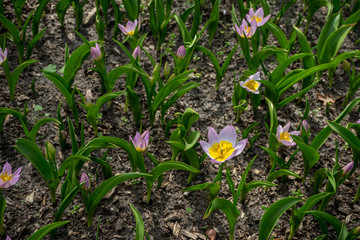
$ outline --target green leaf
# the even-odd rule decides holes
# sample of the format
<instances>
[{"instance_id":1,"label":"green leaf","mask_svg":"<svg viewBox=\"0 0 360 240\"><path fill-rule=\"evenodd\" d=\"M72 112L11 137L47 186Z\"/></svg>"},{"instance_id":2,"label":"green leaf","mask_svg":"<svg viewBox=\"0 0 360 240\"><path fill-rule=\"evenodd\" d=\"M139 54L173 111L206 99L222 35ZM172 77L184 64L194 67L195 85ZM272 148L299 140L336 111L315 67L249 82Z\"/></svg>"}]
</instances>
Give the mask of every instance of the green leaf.
<instances>
[{"instance_id":1,"label":"green leaf","mask_svg":"<svg viewBox=\"0 0 360 240\"><path fill-rule=\"evenodd\" d=\"M178 25L180 32L181 36L182 36L184 44L186 42L191 42L193 39L190 34L183 21L176 15L174 17Z\"/></svg>"},{"instance_id":2,"label":"green leaf","mask_svg":"<svg viewBox=\"0 0 360 240\"><path fill-rule=\"evenodd\" d=\"M212 6L211 11L210 17L208 21L209 42L209 44L210 46L214 35L216 32L218 25L219 18L220 4L221 0L215 0L215 1Z\"/></svg>"},{"instance_id":3,"label":"green leaf","mask_svg":"<svg viewBox=\"0 0 360 240\"><path fill-rule=\"evenodd\" d=\"M61 222L55 222L47 225L41 228L28 238L27 240L40 240L44 238L48 233L55 229L68 223L70 223L70 221L63 221Z\"/></svg>"},{"instance_id":4,"label":"green leaf","mask_svg":"<svg viewBox=\"0 0 360 240\"><path fill-rule=\"evenodd\" d=\"M9 82L10 96L11 100L15 99L14 98L15 91L16 85L20 75L25 68L34 63L38 61L39 60L30 60L23 62L23 63L16 67L17 68L13 70L10 76Z\"/></svg>"},{"instance_id":5,"label":"green leaf","mask_svg":"<svg viewBox=\"0 0 360 240\"><path fill-rule=\"evenodd\" d=\"M273 204L268 208L267 209L263 215L260 221L259 232L259 240L268 240L270 236L272 231L276 224L278 220L283 214L283 213L294 205L302 201L302 199L294 197L286 197L288 198L281 199Z\"/></svg>"},{"instance_id":6,"label":"green leaf","mask_svg":"<svg viewBox=\"0 0 360 240\"><path fill-rule=\"evenodd\" d=\"M51 1L49 0L39 0L39 5L36 10L33 16L32 29L33 36L34 36L38 34L39 24L40 26L40 20L43 13L46 7L46 5Z\"/></svg>"},{"instance_id":7,"label":"green leaf","mask_svg":"<svg viewBox=\"0 0 360 240\"><path fill-rule=\"evenodd\" d=\"M275 24L269 21L263 26L272 33L278 41L279 44L281 48L286 49L288 44L288 41L284 32Z\"/></svg>"},{"instance_id":8,"label":"green leaf","mask_svg":"<svg viewBox=\"0 0 360 240\"><path fill-rule=\"evenodd\" d=\"M141 107L140 100L137 94L134 90L132 90L130 86L126 86L127 92L127 96L129 100L130 108L134 117L135 125L139 127L141 124L141 119L143 118L143 114L141 112Z\"/></svg>"},{"instance_id":9,"label":"green leaf","mask_svg":"<svg viewBox=\"0 0 360 240\"><path fill-rule=\"evenodd\" d=\"M360 141L351 131L335 122L329 121L328 123L332 130L333 130L341 136L354 150L359 151L360 151Z\"/></svg>"},{"instance_id":10,"label":"green leaf","mask_svg":"<svg viewBox=\"0 0 360 240\"><path fill-rule=\"evenodd\" d=\"M92 217L95 210L100 201L102 200L109 191L118 185L125 181L138 178L141 177L151 177L151 175L150 174L140 173L125 173L120 175L114 176L106 180L97 187L94 191L89 197L89 200L87 210L88 225L91 226Z\"/></svg>"},{"instance_id":11,"label":"green leaf","mask_svg":"<svg viewBox=\"0 0 360 240\"><path fill-rule=\"evenodd\" d=\"M200 133L197 131L193 132L189 135L189 136L185 138L185 146L184 150L186 151L194 147L195 144L197 143L200 136Z\"/></svg>"},{"instance_id":12,"label":"green leaf","mask_svg":"<svg viewBox=\"0 0 360 240\"><path fill-rule=\"evenodd\" d=\"M89 108L86 116L88 121L92 127L95 133L96 136L97 134L97 119L99 111L102 106L110 101L115 98L123 94L123 92L117 92L115 93L109 93L105 94L97 99L95 104L91 105L91 107Z\"/></svg>"},{"instance_id":13,"label":"green leaf","mask_svg":"<svg viewBox=\"0 0 360 240\"><path fill-rule=\"evenodd\" d=\"M270 46L266 45L268 46L263 47L263 49L259 52L254 55L252 59L252 63L255 68L258 68L263 61L267 58L275 54L281 53L285 53L289 52L285 49L278 48L274 46Z\"/></svg>"},{"instance_id":14,"label":"green leaf","mask_svg":"<svg viewBox=\"0 0 360 240\"><path fill-rule=\"evenodd\" d=\"M317 150L322 146L330 134L331 134L332 130L329 125L328 127L323 128L316 136L312 142L310 146ZM354 99L351 103L349 103L346 107L335 120L334 122L338 123L355 107L360 103L360 98L356 98L358 99Z\"/></svg>"},{"instance_id":15,"label":"green leaf","mask_svg":"<svg viewBox=\"0 0 360 240\"><path fill-rule=\"evenodd\" d=\"M332 33L338 28L340 20L340 14L337 13L337 14L332 15L328 21L327 21L322 29L322 30L318 39L317 50L317 57L319 60L322 54L322 51L325 45L325 43Z\"/></svg>"},{"instance_id":16,"label":"green leaf","mask_svg":"<svg viewBox=\"0 0 360 240\"><path fill-rule=\"evenodd\" d=\"M217 210L221 210L226 216L227 218L229 223L230 239L232 239L234 233L236 222L237 219L240 214L239 210L236 207L233 203L226 199L219 198L215 198L209 205L204 215L204 219L210 216L211 213Z\"/></svg>"},{"instance_id":17,"label":"green leaf","mask_svg":"<svg viewBox=\"0 0 360 240\"><path fill-rule=\"evenodd\" d=\"M294 141L300 149L302 153L304 164L304 179L305 179L310 170L319 160L320 156L317 150L305 144L302 139L298 136L293 135L292 137Z\"/></svg>"},{"instance_id":18,"label":"green leaf","mask_svg":"<svg viewBox=\"0 0 360 240\"><path fill-rule=\"evenodd\" d=\"M338 235L340 234L342 226L342 223L336 218L330 214L326 212L322 211L314 210L310 211L306 211L305 214L311 214L318 219L319 218L324 220L330 224L333 227L337 234Z\"/></svg>"},{"instance_id":19,"label":"green leaf","mask_svg":"<svg viewBox=\"0 0 360 240\"><path fill-rule=\"evenodd\" d=\"M146 73L135 68L130 64L126 64L128 65L123 65L113 69L106 75L107 83L106 82L107 90L108 92L112 92L113 89L116 82L119 78L121 75L131 73L136 73L148 78L150 77L146 74Z\"/></svg>"},{"instance_id":20,"label":"green leaf","mask_svg":"<svg viewBox=\"0 0 360 240\"><path fill-rule=\"evenodd\" d=\"M55 215L55 222L58 222L62 220L62 216L67 207L72 203L73 199L85 183L85 181L77 186L70 192L67 195L61 202L61 203Z\"/></svg>"},{"instance_id":21,"label":"green leaf","mask_svg":"<svg viewBox=\"0 0 360 240\"><path fill-rule=\"evenodd\" d=\"M55 9L59 19L62 28L64 25L64 20L66 12L70 5L73 1L74 0L59 0L59 1L56 5L56 9Z\"/></svg>"},{"instance_id":22,"label":"green leaf","mask_svg":"<svg viewBox=\"0 0 360 240\"><path fill-rule=\"evenodd\" d=\"M277 115L276 113L276 109L271 101L267 98L266 97L266 101L268 105L270 115L270 119L271 123L270 124L270 130L269 145L271 150L276 150L276 146L278 145L278 141L276 137L276 133L278 125Z\"/></svg>"},{"instance_id":23,"label":"green leaf","mask_svg":"<svg viewBox=\"0 0 360 240\"><path fill-rule=\"evenodd\" d=\"M55 181L55 176L54 176L48 161L45 158L39 147L33 142L29 140L20 138L16 141L16 145L13 147L31 162L33 166L37 169L43 178L46 182L48 184Z\"/></svg>"},{"instance_id":24,"label":"green leaf","mask_svg":"<svg viewBox=\"0 0 360 240\"><path fill-rule=\"evenodd\" d=\"M299 179L301 179L301 177L297 174L294 172L287 169L281 169L276 171L269 174L269 175L267 179L267 181L271 182L275 179L282 176L291 176L295 177Z\"/></svg>"},{"instance_id":25,"label":"green leaf","mask_svg":"<svg viewBox=\"0 0 360 240\"><path fill-rule=\"evenodd\" d=\"M36 136L40 127L47 123L51 122L58 123L56 124L60 125L60 123L57 119L51 118L44 118L40 120L34 125L34 126L31 130L29 134L27 136L28 139L34 142L35 142Z\"/></svg>"},{"instance_id":26,"label":"green leaf","mask_svg":"<svg viewBox=\"0 0 360 240\"><path fill-rule=\"evenodd\" d=\"M135 217L136 223L136 231L135 240L143 240L145 235L145 228L143 220L140 213L139 212L130 202L129 204L133 213Z\"/></svg>"},{"instance_id":27,"label":"green leaf","mask_svg":"<svg viewBox=\"0 0 360 240\"><path fill-rule=\"evenodd\" d=\"M61 165L59 168L58 172L58 176L61 177L63 176L67 168L71 165L77 165L79 161L89 161L90 159L89 157L81 155L75 154L76 155L72 155L65 160Z\"/></svg>"}]
</instances>

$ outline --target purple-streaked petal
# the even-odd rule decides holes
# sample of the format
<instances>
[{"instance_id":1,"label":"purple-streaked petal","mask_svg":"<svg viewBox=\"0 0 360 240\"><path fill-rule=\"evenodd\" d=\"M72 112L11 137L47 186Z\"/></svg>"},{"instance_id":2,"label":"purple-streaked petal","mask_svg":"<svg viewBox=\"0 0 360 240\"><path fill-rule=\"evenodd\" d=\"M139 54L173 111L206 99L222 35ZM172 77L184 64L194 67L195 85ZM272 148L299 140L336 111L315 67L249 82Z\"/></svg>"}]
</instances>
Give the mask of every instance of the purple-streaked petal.
<instances>
[{"instance_id":1,"label":"purple-streaked petal","mask_svg":"<svg viewBox=\"0 0 360 240\"><path fill-rule=\"evenodd\" d=\"M200 144L204 152L211 158L212 158L209 152L209 150L212 145L207 142L203 141L200 141Z\"/></svg>"},{"instance_id":2,"label":"purple-streaked petal","mask_svg":"<svg viewBox=\"0 0 360 240\"><path fill-rule=\"evenodd\" d=\"M8 176L12 174L12 169L11 165L7 162L6 162L1 173L1 175L5 175L6 172Z\"/></svg>"},{"instance_id":3,"label":"purple-streaked petal","mask_svg":"<svg viewBox=\"0 0 360 240\"><path fill-rule=\"evenodd\" d=\"M250 8L248 16L249 14L250 18L250 19L255 15L254 10L251 8ZM248 21L251 22L251 20Z\"/></svg>"},{"instance_id":4,"label":"purple-streaked petal","mask_svg":"<svg viewBox=\"0 0 360 240\"><path fill-rule=\"evenodd\" d=\"M295 142L291 142L283 140L280 141L280 142L287 146L294 146L297 144Z\"/></svg>"},{"instance_id":5,"label":"purple-streaked petal","mask_svg":"<svg viewBox=\"0 0 360 240\"><path fill-rule=\"evenodd\" d=\"M258 89L252 92L255 94L259 94L260 92Z\"/></svg>"},{"instance_id":6,"label":"purple-streaked petal","mask_svg":"<svg viewBox=\"0 0 360 240\"><path fill-rule=\"evenodd\" d=\"M263 8L261 7L258 9L257 9L254 15L258 17L259 18L263 18L264 14Z\"/></svg>"},{"instance_id":7,"label":"purple-streaked petal","mask_svg":"<svg viewBox=\"0 0 360 240\"><path fill-rule=\"evenodd\" d=\"M9 188L10 187L10 183L11 182L8 181L4 182L0 184L0 188Z\"/></svg>"},{"instance_id":8,"label":"purple-streaked petal","mask_svg":"<svg viewBox=\"0 0 360 240\"><path fill-rule=\"evenodd\" d=\"M257 25L258 26L263 26L269 19L271 15L270 13L269 15L263 18L262 21L258 22Z\"/></svg>"},{"instance_id":9,"label":"purple-streaked petal","mask_svg":"<svg viewBox=\"0 0 360 240\"><path fill-rule=\"evenodd\" d=\"M281 134L279 133L283 132L283 127L279 124L277 128L277 134Z\"/></svg>"},{"instance_id":10,"label":"purple-streaked petal","mask_svg":"<svg viewBox=\"0 0 360 240\"><path fill-rule=\"evenodd\" d=\"M4 52L5 60L7 58L8 52L7 48L5 48Z\"/></svg>"},{"instance_id":11,"label":"purple-streaked petal","mask_svg":"<svg viewBox=\"0 0 360 240\"><path fill-rule=\"evenodd\" d=\"M215 159L214 159L209 160L213 163L220 164L224 162L225 161L227 160L222 161L218 161Z\"/></svg>"},{"instance_id":12,"label":"purple-streaked petal","mask_svg":"<svg viewBox=\"0 0 360 240\"><path fill-rule=\"evenodd\" d=\"M256 80L260 80L260 71L257 72L253 75L249 77L249 79Z\"/></svg>"},{"instance_id":13,"label":"purple-streaked petal","mask_svg":"<svg viewBox=\"0 0 360 240\"><path fill-rule=\"evenodd\" d=\"M251 21L252 16L248 14L247 13L245 17L248 22L252 22Z\"/></svg>"},{"instance_id":14,"label":"purple-streaked petal","mask_svg":"<svg viewBox=\"0 0 360 240\"><path fill-rule=\"evenodd\" d=\"M246 146L248 142L248 139L244 139L240 141L236 144L235 149L233 153L233 156L237 156L238 155L243 151Z\"/></svg>"},{"instance_id":15,"label":"purple-streaked petal","mask_svg":"<svg viewBox=\"0 0 360 240\"><path fill-rule=\"evenodd\" d=\"M146 130L145 132L141 134L141 139L146 140L144 141L149 142L149 130Z\"/></svg>"},{"instance_id":16,"label":"purple-streaked petal","mask_svg":"<svg viewBox=\"0 0 360 240\"><path fill-rule=\"evenodd\" d=\"M300 131L293 131L289 133L291 134L289 135L296 135L296 136L300 135Z\"/></svg>"},{"instance_id":17,"label":"purple-streaked petal","mask_svg":"<svg viewBox=\"0 0 360 240\"><path fill-rule=\"evenodd\" d=\"M248 27L248 24L246 20L244 19L243 18L241 26L239 27L243 26L245 28L247 25Z\"/></svg>"},{"instance_id":18,"label":"purple-streaked petal","mask_svg":"<svg viewBox=\"0 0 360 240\"><path fill-rule=\"evenodd\" d=\"M126 35L128 34L128 32L126 28L124 28L126 27L120 24L118 24L119 29Z\"/></svg>"},{"instance_id":19,"label":"purple-streaked petal","mask_svg":"<svg viewBox=\"0 0 360 240\"><path fill-rule=\"evenodd\" d=\"M241 35L241 33L240 29L235 22L235 29L238 34Z\"/></svg>"},{"instance_id":20,"label":"purple-streaked petal","mask_svg":"<svg viewBox=\"0 0 360 240\"><path fill-rule=\"evenodd\" d=\"M20 172L21 174L22 167L20 167L11 175L13 175L10 181L10 185L14 185L15 184L19 181L20 177Z\"/></svg>"},{"instance_id":21,"label":"purple-streaked petal","mask_svg":"<svg viewBox=\"0 0 360 240\"><path fill-rule=\"evenodd\" d=\"M209 126L208 133L208 141L211 146L215 143L218 143L219 141L219 137L217 133L214 128L210 127Z\"/></svg>"},{"instance_id":22,"label":"purple-streaked petal","mask_svg":"<svg viewBox=\"0 0 360 240\"><path fill-rule=\"evenodd\" d=\"M10 236L7 235L6 240L12 240L10 237Z\"/></svg>"},{"instance_id":23,"label":"purple-streaked petal","mask_svg":"<svg viewBox=\"0 0 360 240\"><path fill-rule=\"evenodd\" d=\"M250 30L248 34L248 38L252 37L255 33L257 28L257 23L255 19L251 22L251 25Z\"/></svg>"},{"instance_id":24,"label":"purple-streaked petal","mask_svg":"<svg viewBox=\"0 0 360 240\"><path fill-rule=\"evenodd\" d=\"M289 132L290 124L291 123L288 123L284 126L283 131L284 132Z\"/></svg>"},{"instance_id":25,"label":"purple-streaked petal","mask_svg":"<svg viewBox=\"0 0 360 240\"><path fill-rule=\"evenodd\" d=\"M354 165L354 162L353 161L349 163L342 168L343 172L343 175L345 175L349 173L352 169Z\"/></svg>"},{"instance_id":26,"label":"purple-streaked petal","mask_svg":"<svg viewBox=\"0 0 360 240\"><path fill-rule=\"evenodd\" d=\"M241 87L247 88L246 87L244 84L247 82L241 81L239 83Z\"/></svg>"},{"instance_id":27,"label":"purple-streaked petal","mask_svg":"<svg viewBox=\"0 0 360 240\"><path fill-rule=\"evenodd\" d=\"M231 143L233 148L234 146L235 148L237 137L237 136L235 128L231 125L229 125L220 131L219 136L219 142L223 141L227 141Z\"/></svg>"}]
</instances>

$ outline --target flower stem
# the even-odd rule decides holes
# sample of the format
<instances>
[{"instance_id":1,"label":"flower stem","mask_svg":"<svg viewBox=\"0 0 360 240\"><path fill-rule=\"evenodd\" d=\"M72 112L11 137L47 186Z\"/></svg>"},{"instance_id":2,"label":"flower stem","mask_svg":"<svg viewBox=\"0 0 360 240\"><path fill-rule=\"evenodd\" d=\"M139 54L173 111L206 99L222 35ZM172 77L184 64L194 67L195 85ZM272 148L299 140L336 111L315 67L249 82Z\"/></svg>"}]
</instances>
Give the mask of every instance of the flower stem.
<instances>
[{"instance_id":1,"label":"flower stem","mask_svg":"<svg viewBox=\"0 0 360 240\"><path fill-rule=\"evenodd\" d=\"M0 189L0 235L3 236L4 234L4 229L3 224L4 214L6 206L6 201L2 194L2 189Z\"/></svg>"}]
</instances>

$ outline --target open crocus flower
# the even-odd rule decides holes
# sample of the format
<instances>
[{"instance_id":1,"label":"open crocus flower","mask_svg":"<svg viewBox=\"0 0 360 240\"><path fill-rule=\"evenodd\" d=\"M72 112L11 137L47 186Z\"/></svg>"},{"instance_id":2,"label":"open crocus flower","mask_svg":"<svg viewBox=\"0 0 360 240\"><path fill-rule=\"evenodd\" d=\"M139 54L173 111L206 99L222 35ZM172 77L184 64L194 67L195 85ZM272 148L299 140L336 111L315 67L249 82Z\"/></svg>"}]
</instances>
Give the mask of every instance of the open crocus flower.
<instances>
[{"instance_id":1,"label":"open crocus flower","mask_svg":"<svg viewBox=\"0 0 360 240\"><path fill-rule=\"evenodd\" d=\"M4 51L3 51L0 47L0 64L2 64L7 58L7 56L8 52L6 47Z\"/></svg>"},{"instance_id":2,"label":"open crocus flower","mask_svg":"<svg viewBox=\"0 0 360 240\"><path fill-rule=\"evenodd\" d=\"M246 90L255 94L259 94L260 93L259 88L261 84L261 83L255 80L260 80L260 72L258 72L253 75L250 76L245 82L241 81L240 84L240 86L246 89Z\"/></svg>"},{"instance_id":3,"label":"open crocus flower","mask_svg":"<svg viewBox=\"0 0 360 240\"><path fill-rule=\"evenodd\" d=\"M20 178L21 167L17 169L13 174L11 165L7 162L6 162L0 175L0 188L8 188L18 182Z\"/></svg>"},{"instance_id":4,"label":"open crocus flower","mask_svg":"<svg viewBox=\"0 0 360 240\"><path fill-rule=\"evenodd\" d=\"M256 20L251 21L250 27L248 24L246 20L244 19L243 19L241 24L239 28L237 25L238 24L235 24L235 28L237 33L243 38L248 37L246 38L251 38L254 34L256 32L257 26Z\"/></svg>"},{"instance_id":5,"label":"open crocus flower","mask_svg":"<svg viewBox=\"0 0 360 240\"><path fill-rule=\"evenodd\" d=\"M235 128L231 125L226 127L220 131L219 136L216 132L212 127L209 127L208 134L208 142L200 141L200 144L202 148L211 159L211 162L216 163L221 163L234 157L238 155L242 152L246 145L248 140L244 139L238 142L237 141L237 136Z\"/></svg>"},{"instance_id":6,"label":"open crocus flower","mask_svg":"<svg viewBox=\"0 0 360 240\"><path fill-rule=\"evenodd\" d=\"M246 14L246 18L248 22L253 22L251 21L255 20L258 27L264 25L269 19L271 15L269 14L268 16L264 17L264 12L262 7L255 11L251 8L250 7L249 14Z\"/></svg>"},{"instance_id":7,"label":"open crocus flower","mask_svg":"<svg viewBox=\"0 0 360 240\"><path fill-rule=\"evenodd\" d=\"M296 144L291 137L291 135L295 135L297 136L301 133L298 131L289 132L290 124L291 123L289 123L285 125L284 128L280 125L279 124L277 128L277 132L276 136L279 142L285 144L283 145L292 146L296 145Z\"/></svg>"},{"instance_id":8,"label":"open crocus flower","mask_svg":"<svg viewBox=\"0 0 360 240\"><path fill-rule=\"evenodd\" d=\"M120 24L118 24L119 29L126 35L131 35L131 36L135 34L136 28L137 26L139 31L140 27L140 20L139 22L136 20L133 22L129 20L126 25L127 26L124 26Z\"/></svg>"},{"instance_id":9,"label":"open crocus flower","mask_svg":"<svg viewBox=\"0 0 360 240\"><path fill-rule=\"evenodd\" d=\"M92 58L94 61L98 61L101 60L102 56L102 53L99 45L96 42L95 47L91 47L90 51L91 53Z\"/></svg>"},{"instance_id":10,"label":"open crocus flower","mask_svg":"<svg viewBox=\"0 0 360 240\"><path fill-rule=\"evenodd\" d=\"M133 144L135 148L138 152L144 152L148 146L149 144L149 130L148 130L146 131L140 135L139 131L138 133L137 131L136 134L133 139L130 135L129 137Z\"/></svg>"}]
</instances>

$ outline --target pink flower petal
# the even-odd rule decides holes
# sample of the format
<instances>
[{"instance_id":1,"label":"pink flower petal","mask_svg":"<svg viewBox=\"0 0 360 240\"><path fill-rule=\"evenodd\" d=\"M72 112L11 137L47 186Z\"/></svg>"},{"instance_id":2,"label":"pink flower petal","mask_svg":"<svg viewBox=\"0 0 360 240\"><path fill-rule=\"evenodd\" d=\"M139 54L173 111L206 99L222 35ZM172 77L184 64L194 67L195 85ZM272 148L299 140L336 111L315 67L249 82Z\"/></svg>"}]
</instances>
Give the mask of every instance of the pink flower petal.
<instances>
[{"instance_id":1,"label":"pink flower petal","mask_svg":"<svg viewBox=\"0 0 360 240\"><path fill-rule=\"evenodd\" d=\"M6 162L3 168L1 175L5 175L6 172L8 174L6 175L11 175L12 173L12 169L11 165L7 162Z\"/></svg>"},{"instance_id":2,"label":"pink flower petal","mask_svg":"<svg viewBox=\"0 0 360 240\"><path fill-rule=\"evenodd\" d=\"M258 17L259 18L263 18L264 14L263 8L261 7L258 9L257 9L254 15Z\"/></svg>"},{"instance_id":3,"label":"pink flower petal","mask_svg":"<svg viewBox=\"0 0 360 240\"><path fill-rule=\"evenodd\" d=\"M202 141L200 141L200 144L204 152L211 158L212 158L209 152L209 150L212 145L211 146L208 142Z\"/></svg>"},{"instance_id":4,"label":"pink flower petal","mask_svg":"<svg viewBox=\"0 0 360 240\"><path fill-rule=\"evenodd\" d=\"M283 131L284 132L289 132L290 124L291 123L288 123L284 126Z\"/></svg>"},{"instance_id":5,"label":"pink flower petal","mask_svg":"<svg viewBox=\"0 0 360 240\"><path fill-rule=\"evenodd\" d=\"M126 35L128 34L128 32L126 28L124 28L126 27L120 24L118 24L119 29Z\"/></svg>"}]
</instances>

